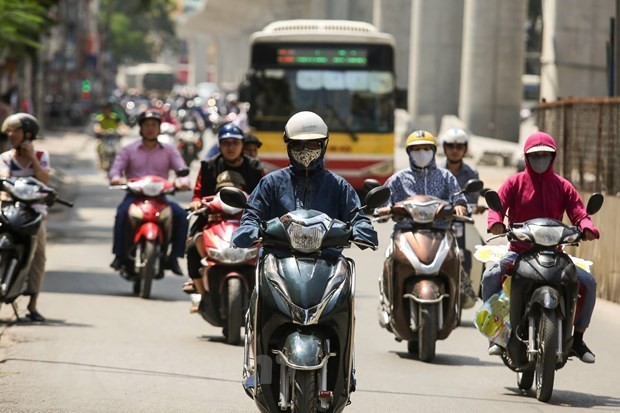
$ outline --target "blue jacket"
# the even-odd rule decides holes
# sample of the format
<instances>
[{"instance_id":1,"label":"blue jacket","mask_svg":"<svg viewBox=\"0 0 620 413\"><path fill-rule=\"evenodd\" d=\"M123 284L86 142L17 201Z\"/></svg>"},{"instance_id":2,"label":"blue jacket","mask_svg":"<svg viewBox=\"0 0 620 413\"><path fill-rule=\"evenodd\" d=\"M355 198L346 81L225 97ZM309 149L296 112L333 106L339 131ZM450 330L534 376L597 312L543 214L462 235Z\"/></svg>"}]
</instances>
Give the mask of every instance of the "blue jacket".
<instances>
[{"instance_id":1,"label":"blue jacket","mask_svg":"<svg viewBox=\"0 0 620 413\"><path fill-rule=\"evenodd\" d=\"M345 222L349 221L350 212L361 204L355 191L348 182L341 177L321 167L307 173L295 169L290 165L289 167L272 172L262 178L250 197L248 203L258 210L246 209L243 215L240 227L234 232L232 242L235 247L250 247L259 237L259 227L261 220L267 220L278 217L297 209L313 209ZM363 213L359 212L351 220L353 227L353 238L359 240L378 245L378 237L369 219Z\"/></svg>"}]
</instances>

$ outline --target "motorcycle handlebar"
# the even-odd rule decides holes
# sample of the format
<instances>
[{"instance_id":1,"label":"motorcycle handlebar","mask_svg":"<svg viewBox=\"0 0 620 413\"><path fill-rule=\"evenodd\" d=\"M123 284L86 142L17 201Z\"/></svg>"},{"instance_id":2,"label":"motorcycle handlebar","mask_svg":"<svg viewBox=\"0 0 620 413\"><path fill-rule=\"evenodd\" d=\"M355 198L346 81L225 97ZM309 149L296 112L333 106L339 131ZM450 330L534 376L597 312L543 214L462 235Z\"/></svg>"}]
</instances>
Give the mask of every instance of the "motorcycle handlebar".
<instances>
[{"instance_id":1,"label":"motorcycle handlebar","mask_svg":"<svg viewBox=\"0 0 620 413\"><path fill-rule=\"evenodd\" d=\"M55 201L61 204L69 207L73 207L74 205L74 203L59 198Z\"/></svg>"}]
</instances>

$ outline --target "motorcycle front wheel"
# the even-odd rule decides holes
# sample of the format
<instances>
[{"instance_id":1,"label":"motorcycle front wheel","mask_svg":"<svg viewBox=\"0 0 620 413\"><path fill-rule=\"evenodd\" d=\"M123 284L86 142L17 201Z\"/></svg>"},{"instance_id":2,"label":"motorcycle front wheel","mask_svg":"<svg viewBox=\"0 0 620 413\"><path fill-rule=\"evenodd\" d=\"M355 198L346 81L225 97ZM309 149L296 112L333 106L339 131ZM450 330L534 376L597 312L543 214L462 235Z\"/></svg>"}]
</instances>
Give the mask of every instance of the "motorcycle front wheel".
<instances>
[{"instance_id":1,"label":"motorcycle front wheel","mask_svg":"<svg viewBox=\"0 0 620 413\"><path fill-rule=\"evenodd\" d=\"M243 301L242 297L243 291L241 280L233 277L228 279L227 284L227 326L226 343L237 345L241 339L241 333L240 333L243 321L243 310L242 312Z\"/></svg>"},{"instance_id":2,"label":"motorcycle front wheel","mask_svg":"<svg viewBox=\"0 0 620 413\"><path fill-rule=\"evenodd\" d=\"M318 411L319 404L318 400L317 373L316 371L301 371L297 370L295 374L292 405L292 411L296 413L313 413Z\"/></svg>"},{"instance_id":3,"label":"motorcycle front wheel","mask_svg":"<svg viewBox=\"0 0 620 413\"><path fill-rule=\"evenodd\" d=\"M554 310L548 309L543 309L539 323L537 335L538 347L538 353L535 372L536 380L536 393L538 401L546 402L550 400L553 390L556 363L557 343L558 342L556 324L556 314Z\"/></svg>"},{"instance_id":4,"label":"motorcycle front wheel","mask_svg":"<svg viewBox=\"0 0 620 413\"><path fill-rule=\"evenodd\" d=\"M438 324L438 304L421 304L419 308L418 348L419 360L426 362L430 362L434 360L436 353L436 347Z\"/></svg>"},{"instance_id":5,"label":"motorcycle front wheel","mask_svg":"<svg viewBox=\"0 0 620 413\"><path fill-rule=\"evenodd\" d=\"M140 286L138 295L144 299L150 298L152 283L155 273L158 258L157 246L154 241L145 241L141 259L142 265L139 272L139 280L138 282Z\"/></svg>"}]
</instances>

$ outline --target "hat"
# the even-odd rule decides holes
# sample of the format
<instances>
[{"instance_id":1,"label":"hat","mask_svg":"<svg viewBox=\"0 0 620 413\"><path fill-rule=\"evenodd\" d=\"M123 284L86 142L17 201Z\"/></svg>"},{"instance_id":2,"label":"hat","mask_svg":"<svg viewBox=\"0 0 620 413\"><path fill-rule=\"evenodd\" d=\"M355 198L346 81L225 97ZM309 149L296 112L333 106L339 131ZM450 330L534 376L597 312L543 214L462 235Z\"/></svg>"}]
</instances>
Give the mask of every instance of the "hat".
<instances>
[{"instance_id":1,"label":"hat","mask_svg":"<svg viewBox=\"0 0 620 413\"><path fill-rule=\"evenodd\" d=\"M245 144L256 144L259 149L262 145L262 142L259 140L257 136L250 134L249 134L244 137L243 142Z\"/></svg>"},{"instance_id":2,"label":"hat","mask_svg":"<svg viewBox=\"0 0 620 413\"><path fill-rule=\"evenodd\" d=\"M551 152L555 154L556 150L550 146L541 144L532 147L524 153L528 154L536 152Z\"/></svg>"},{"instance_id":3,"label":"hat","mask_svg":"<svg viewBox=\"0 0 620 413\"><path fill-rule=\"evenodd\" d=\"M217 192L221 189L225 187L236 187L242 189L245 185L245 181L242 175L235 171L222 171L216 178L216 183L215 192Z\"/></svg>"},{"instance_id":4,"label":"hat","mask_svg":"<svg viewBox=\"0 0 620 413\"><path fill-rule=\"evenodd\" d=\"M328 136L328 130L327 126L321 117L314 112L306 111L302 111L292 116L285 125L285 132L288 138L292 140L302 140L323 139Z\"/></svg>"}]
</instances>

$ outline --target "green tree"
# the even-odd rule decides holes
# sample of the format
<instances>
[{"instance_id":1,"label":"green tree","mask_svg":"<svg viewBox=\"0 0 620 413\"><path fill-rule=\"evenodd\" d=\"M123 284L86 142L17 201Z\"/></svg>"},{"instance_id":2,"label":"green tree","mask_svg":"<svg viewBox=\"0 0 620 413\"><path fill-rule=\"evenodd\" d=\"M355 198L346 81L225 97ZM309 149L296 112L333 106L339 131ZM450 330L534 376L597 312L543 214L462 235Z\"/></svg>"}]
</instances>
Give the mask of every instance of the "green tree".
<instances>
[{"instance_id":1,"label":"green tree","mask_svg":"<svg viewBox=\"0 0 620 413\"><path fill-rule=\"evenodd\" d=\"M110 50L116 62L122 64L127 64L139 62L153 61L165 48L176 49L177 39L172 14L177 6L173 0L101 0L100 25L105 47Z\"/></svg>"},{"instance_id":2,"label":"green tree","mask_svg":"<svg viewBox=\"0 0 620 413\"><path fill-rule=\"evenodd\" d=\"M35 48L40 46L39 39L41 33L49 28L51 22L48 16L49 9L52 5L57 3L57 1L45 0L0 0L0 16L2 16L2 21L0 24L0 56L6 55L11 56L19 56Z\"/></svg>"}]
</instances>

